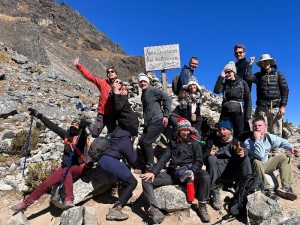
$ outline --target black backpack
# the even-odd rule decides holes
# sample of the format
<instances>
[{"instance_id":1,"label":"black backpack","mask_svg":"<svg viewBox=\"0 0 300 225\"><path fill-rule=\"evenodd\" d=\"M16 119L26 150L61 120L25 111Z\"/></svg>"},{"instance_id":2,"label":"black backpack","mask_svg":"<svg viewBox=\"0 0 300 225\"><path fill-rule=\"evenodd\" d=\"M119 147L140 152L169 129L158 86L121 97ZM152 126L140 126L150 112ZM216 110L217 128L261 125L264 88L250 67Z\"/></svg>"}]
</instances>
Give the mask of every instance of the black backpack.
<instances>
[{"instance_id":1,"label":"black backpack","mask_svg":"<svg viewBox=\"0 0 300 225\"><path fill-rule=\"evenodd\" d=\"M179 72L173 79L172 82L172 90L175 95L178 95L179 94L178 85L178 81L180 74Z\"/></svg>"},{"instance_id":2,"label":"black backpack","mask_svg":"<svg viewBox=\"0 0 300 225\"><path fill-rule=\"evenodd\" d=\"M230 214L234 216L241 215L246 215L246 211L247 197L248 195L253 193L257 191L263 191L264 189L264 185L262 179L257 175L250 174L242 179L238 184L236 188L235 193L229 205L228 210Z\"/></svg>"}]
</instances>

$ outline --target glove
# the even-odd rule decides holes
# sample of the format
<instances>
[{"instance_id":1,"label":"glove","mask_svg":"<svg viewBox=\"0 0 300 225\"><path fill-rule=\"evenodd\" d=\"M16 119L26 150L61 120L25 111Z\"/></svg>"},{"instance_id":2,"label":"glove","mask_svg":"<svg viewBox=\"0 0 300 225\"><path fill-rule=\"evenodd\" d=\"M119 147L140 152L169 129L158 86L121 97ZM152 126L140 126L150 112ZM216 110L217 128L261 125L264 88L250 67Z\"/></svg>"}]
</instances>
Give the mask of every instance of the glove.
<instances>
[{"instance_id":1,"label":"glove","mask_svg":"<svg viewBox=\"0 0 300 225\"><path fill-rule=\"evenodd\" d=\"M42 114L37 111L37 110L32 108L28 108L29 114L30 116L34 116L38 118L41 118L42 116Z\"/></svg>"},{"instance_id":2,"label":"glove","mask_svg":"<svg viewBox=\"0 0 300 225\"><path fill-rule=\"evenodd\" d=\"M91 122L87 121L84 119L80 121L79 127L80 129L84 129L85 128L91 124Z\"/></svg>"}]
</instances>

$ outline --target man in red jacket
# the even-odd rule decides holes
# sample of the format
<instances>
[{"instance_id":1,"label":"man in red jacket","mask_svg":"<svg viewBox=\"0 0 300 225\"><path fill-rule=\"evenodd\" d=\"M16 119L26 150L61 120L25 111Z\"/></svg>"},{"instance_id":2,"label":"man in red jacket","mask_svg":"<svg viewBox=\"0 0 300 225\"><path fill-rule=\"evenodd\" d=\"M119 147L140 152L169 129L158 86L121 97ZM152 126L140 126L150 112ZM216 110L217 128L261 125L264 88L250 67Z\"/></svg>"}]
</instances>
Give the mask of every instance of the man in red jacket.
<instances>
[{"instance_id":1,"label":"man in red jacket","mask_svg":"<svg viewBox=\"0 0 300 225\"><path fill-rule=\"evenodd\" d=\"M117 77L116 69L112 66L107 68L106 73L107 71L107 76L105 79L101 78L95 76L87 70L84 66L79 63L79 58L74 59L74 64L86 79L90 81L96 85L100 93L100 96L97 110L98 114L92 130L92 137L97 138L105 126L107 127L108 133L112 132L116 126L116 118L114 117L112 104L112 100L109 94L111 91L111 86L113 82Z\"/></svg>"}]
</instances>

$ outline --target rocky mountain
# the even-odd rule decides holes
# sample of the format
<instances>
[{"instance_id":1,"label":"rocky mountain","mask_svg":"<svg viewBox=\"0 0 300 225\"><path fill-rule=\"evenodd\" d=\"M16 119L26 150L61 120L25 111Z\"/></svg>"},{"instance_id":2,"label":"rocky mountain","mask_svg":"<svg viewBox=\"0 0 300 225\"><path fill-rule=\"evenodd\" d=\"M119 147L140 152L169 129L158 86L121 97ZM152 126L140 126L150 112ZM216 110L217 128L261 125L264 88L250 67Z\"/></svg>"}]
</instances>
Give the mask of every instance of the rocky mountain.
<instances>
[{"instance_id":1,"label":"rocky mountain","mask_svg":"<svg viewBox=\"0 0 300 225\"><path fill-rule=\"evenodd\" d=\"M0 42L4 43L13 50L28 57L33 62L49 65L68 76L77 78L72 61L78 56L80 60L92 73L101 77L105 76L105 69L109 66L113 65L118 69L118 73L121 78L128 78L144 70L144 58L140 56L130 56L126 55L121 46L115 43L106 35L102 32L98 30L88 21L77 12L64 3L57 4L54 0L0 0Z\"/></svg>"}]
</instances>

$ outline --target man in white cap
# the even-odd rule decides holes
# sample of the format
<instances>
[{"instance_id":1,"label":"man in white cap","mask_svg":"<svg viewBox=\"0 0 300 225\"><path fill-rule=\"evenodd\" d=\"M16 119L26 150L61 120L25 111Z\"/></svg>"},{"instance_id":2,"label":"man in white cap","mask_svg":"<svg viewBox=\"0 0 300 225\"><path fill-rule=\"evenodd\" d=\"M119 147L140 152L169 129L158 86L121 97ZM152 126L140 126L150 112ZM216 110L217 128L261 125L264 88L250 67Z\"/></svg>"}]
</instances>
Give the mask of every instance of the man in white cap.
<instances>
[{"instance_id":1,"label":"man in white cap","mask_svg":"<svg viewBox=\"0 0 300 225\"><path fill-rule=\"evenodd\" d=\"M167 125L168 123L168 118L171 112L172 101L169 95L160 89L149 85L149 79L147 75L141 72L138 76L139 85L142 90L142 94L141 98L143 106L144 125L144 129L139 144L144 154L145 158L146 167L150 172L154 162L154 153L152 148L152 144L159 136Z\"/></svg>"},{"instance_id":2,"label":"man in white cap","mask_svg":"<svg viewBox=\"0 0 300 225\"><path fill-rule=\"evenodd\" d=\"M250 57L250 64L247 73L246 79L257 85L257 95L255 117L263 117L266 122L268 128L268 132L276 135L282 137L282 119L285 113L285 108L287 104L289 91L288 85L283 73L277 70L277 66L274 59L268 54L262 54L259 60L256 64L262 69L258 72L252 75L252 65L255 59Z\"/></svg>"}]
</instances>

